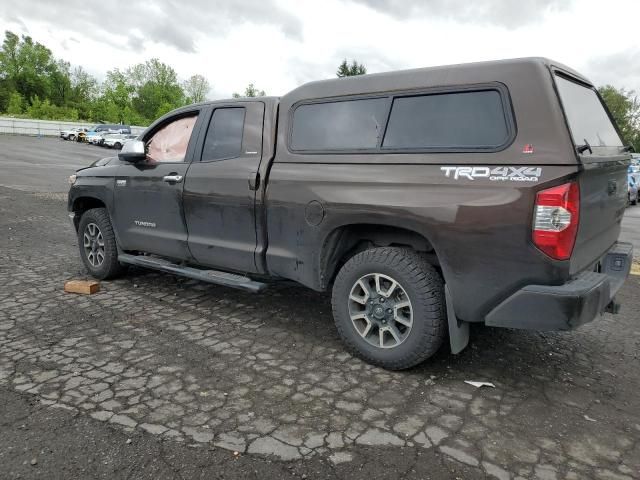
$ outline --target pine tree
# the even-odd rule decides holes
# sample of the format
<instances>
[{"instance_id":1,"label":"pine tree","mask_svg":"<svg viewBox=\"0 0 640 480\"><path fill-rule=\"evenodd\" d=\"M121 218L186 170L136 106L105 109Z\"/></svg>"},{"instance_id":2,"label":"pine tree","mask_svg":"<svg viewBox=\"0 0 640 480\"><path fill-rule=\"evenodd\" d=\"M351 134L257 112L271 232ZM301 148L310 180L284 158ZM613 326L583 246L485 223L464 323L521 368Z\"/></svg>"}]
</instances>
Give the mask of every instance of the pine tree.
<instances>
[{"instance_id":1,"label":"pine tree","mask_svg":"<svg viewBox=\"0 0 640 480\"><path fill-rule=\"evenodd\" d=\"M337 77L341 78L349 76L353 76L366 74L367 71L365 65L359 63L354 59L350 65L346 59L344 59L341 64L340 64L336 73Z\"/></svg>"},{"instance_id":2,"label":"pine tree","mask_svg":"<svg viewBox=\"0 0 640 480\"><path fill-rule=\"evenodd\" d=\"M250 97L250 98L257 97L261 97L266 96L266 94L264 90L259 90L255 87L253 83L250 83L246 88L244 94L234 93L232 95L233 98L237 98Z\"/></svg>"}]
</instances>

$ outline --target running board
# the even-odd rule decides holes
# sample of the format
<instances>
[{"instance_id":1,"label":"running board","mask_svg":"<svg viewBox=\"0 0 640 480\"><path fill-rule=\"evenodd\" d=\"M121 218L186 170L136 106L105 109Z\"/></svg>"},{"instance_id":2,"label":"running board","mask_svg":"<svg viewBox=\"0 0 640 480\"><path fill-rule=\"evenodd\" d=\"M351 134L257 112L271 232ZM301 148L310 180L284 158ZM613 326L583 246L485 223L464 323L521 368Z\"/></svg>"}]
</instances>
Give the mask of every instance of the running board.
<instances>
[{"instance_id":1,"label":"running board","mask_svg":"<svg viewBox=\"0 0 640 480\"><path fill-rule=\"evenodd\" d=\"M213 270L205 270L177 265L165 260L153 257L119 253L118 258L118 262L148 268L178 275L206 282L244 290L252 292L258 292L267 287L267 284L255 281L245 276L231 273Z\"/></svg>"}]
</instances>

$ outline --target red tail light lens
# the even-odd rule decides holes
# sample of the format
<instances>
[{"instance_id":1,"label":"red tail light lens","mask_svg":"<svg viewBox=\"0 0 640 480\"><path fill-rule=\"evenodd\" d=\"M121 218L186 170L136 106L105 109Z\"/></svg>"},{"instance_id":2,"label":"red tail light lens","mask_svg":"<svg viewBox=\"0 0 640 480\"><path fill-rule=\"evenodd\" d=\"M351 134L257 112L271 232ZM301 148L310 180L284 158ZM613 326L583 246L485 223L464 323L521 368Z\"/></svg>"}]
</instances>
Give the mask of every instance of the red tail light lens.
<instances>
[{"instance_id":1,"label":"red tail light lens","mask_svg":"<svg viewBox=\"0 0 640 480\"><path fill-rule=\"evenodd\" d=\"M579 212L580 196L579 187L576 182L571 182L538 192L536 198L533 231L533 242L537 248L553 259L560 260L570 259L574 247L579 221Z\"/></svg>"}]
</instances>

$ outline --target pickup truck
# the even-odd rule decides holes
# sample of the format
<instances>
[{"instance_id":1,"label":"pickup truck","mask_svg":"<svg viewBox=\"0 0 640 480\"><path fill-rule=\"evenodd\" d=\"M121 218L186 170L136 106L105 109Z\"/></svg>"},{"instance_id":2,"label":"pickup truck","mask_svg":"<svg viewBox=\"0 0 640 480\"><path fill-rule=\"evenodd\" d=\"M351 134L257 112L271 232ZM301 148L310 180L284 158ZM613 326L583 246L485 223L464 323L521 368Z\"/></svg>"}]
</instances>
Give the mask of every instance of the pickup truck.
<instances>
[{"instance_id":1,"label":"pickup truck","mask_svg":"<svg viewBox=\"0 0 640 480\"><path fill-rule=\"evenodd\" d=\"M317 291L331 291L335 325L348 350L366 361L388 369L405 369L433 356L448 336L453 354L467 346L469 323L479 322L490 326L540 330L572 330L606 312L618 312L615 295L629 274L633 247L617 241L627 201L627 171L630 155L611 116L592 84L573 69L539 57L381 73L307 83L280 98L266 97L215 101L182 107L158 119L138 139L129 141L117 157L102 159L72 176L67 208L77 233L81 258L90 274L102 280L114 277L130 264L256 292L279 280L293 281Z\"/></svg>"}]
</instances>

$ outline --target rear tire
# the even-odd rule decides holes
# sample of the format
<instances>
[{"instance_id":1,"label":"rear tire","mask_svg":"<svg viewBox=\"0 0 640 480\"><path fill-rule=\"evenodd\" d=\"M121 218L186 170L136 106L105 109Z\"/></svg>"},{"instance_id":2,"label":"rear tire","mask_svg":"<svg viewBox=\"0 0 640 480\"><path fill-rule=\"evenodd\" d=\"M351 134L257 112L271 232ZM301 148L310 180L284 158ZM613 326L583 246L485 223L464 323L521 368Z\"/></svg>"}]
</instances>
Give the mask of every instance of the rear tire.
<instances>
[{"instance_id":1,"label":"rear tire","mask_svg":"<svg viewBox=\"0 0 640 480\"><path fill-rule=\"evenodd\" d=\"M332 295L333 314L338 332L350 352L370 363L391 370L399 370L409 368L422 362L437 352L446 336L446 316L443 280L436 270L418 253L409 249L382 247L367 250L356 255L346 262L338 274L334 283Z\"/></svg>"},{"instance_id":2,"label":"rear tire","mask_svg":"<svg viewBox=\"0 0 640 480\"><path fill-rule=\"evenodd\" d=\"M114 278L125 270L118 261L117 244L107 210L103 208L94 208L85 212L80 219L78 229L78 242L81 258L90 275L98 279L104 280Z\"/></svg>"}]
</instances>

